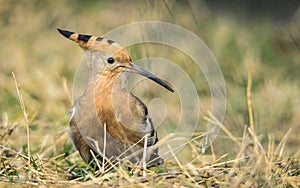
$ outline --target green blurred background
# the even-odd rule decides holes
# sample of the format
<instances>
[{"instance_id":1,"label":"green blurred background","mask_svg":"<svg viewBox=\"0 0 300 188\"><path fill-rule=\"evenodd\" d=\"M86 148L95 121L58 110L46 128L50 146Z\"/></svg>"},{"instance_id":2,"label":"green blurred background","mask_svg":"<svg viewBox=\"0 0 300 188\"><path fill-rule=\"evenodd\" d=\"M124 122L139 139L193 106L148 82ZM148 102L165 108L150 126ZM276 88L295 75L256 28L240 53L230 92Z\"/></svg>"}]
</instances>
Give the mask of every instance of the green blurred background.
<instances>
[{"instance_id":1,"label":"green blurred background","mask_svg":"<svg viewBox=\"0 0 300 188\"><path fill-rule=\"evenodd\" d=\"M101 35L119 26L135 22L150 20L169 22L184 27L197 35L205 42L217 59L222 69L226 84L227 94L227 110L225 116L224 124L236 137L241 137L245 125L249 125L246 97L247 76L249 65L253 64L253 87L252 91L255 129L263 144L268 144L268 136L273 135L277 144L289 129L293 130L288 139L287 150L290 154L299 151L300 117L300 49L300 18L299 3L295 1L282 2L278 1L251 1L243 3L239 1L131 1L70 1L46 1L36 0L28 1L0 0L0 47L0 135L4 134L5 126L11 125L18 126L7 140L1 140L1 144L17 150L21 148L26 149L26 129L13 78L11 72L14 72L21 87L30 122L32 151L48 156L56 155L65 151L71 145L64 131L68 126L66 113L72 104L72 84L74 75L82 56L82 50L72 43L62 38L56 31L57 27L63 28L82 33ZM210 106L210 96L209 89L203 75L196 75L194 62L186 56L167 46L158 46L154 44L135 45L128 49L135 60L149 56L163 57L174 62L187 72L195 83L201 102L200 122L203 118ZM231 140L224 139L222 130L215 144L217 153L222 154L234 151ZM174 106L174 109L168 107L168 115L164 123L168 125L176 124L180 113L178 99L168 101ZM148 89L143 95L143 100L147 101L152 96L158 94Z\"/></svg>"}]
</instances>

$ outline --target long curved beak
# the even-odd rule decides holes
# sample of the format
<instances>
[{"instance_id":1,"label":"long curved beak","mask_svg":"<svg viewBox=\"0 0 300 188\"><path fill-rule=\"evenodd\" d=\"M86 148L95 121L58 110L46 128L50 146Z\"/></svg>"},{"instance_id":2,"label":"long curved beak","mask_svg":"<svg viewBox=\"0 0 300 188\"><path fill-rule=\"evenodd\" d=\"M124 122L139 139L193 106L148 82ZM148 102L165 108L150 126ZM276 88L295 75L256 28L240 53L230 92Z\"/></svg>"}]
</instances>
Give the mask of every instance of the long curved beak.
<instances>
[{"instance_id":1,"label":"long curved beak","mask_svg":"<svg viewBox=\"0 0 300 188\"><path fill-rule=\"evenodd\" d=\"M125 66L124 65L125 71L130 72L136 73L146 77L150 79L159 84L171 92L174 92L174 90L168 85L163 81L151 73L139 67L133 63L131 63L127 66Z\"/></svg>"}]
</instances>

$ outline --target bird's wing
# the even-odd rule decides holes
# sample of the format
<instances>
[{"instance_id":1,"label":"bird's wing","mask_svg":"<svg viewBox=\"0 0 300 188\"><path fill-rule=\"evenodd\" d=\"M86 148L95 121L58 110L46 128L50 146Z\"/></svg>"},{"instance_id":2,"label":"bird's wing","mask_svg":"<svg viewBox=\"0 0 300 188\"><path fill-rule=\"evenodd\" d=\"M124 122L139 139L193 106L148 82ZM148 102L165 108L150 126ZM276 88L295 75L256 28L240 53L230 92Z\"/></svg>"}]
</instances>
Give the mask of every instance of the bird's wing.
<instances>
[{"instance_id":1,"label":"bird's wing","mask_svg":"<svg viewBox=\"0 0 300 188\"><path fill-rule=\"evenodd\" d=\"M90 101L83 97L80 97L76 102L74 106L70 112L70 128L69 133L72 140L76 148L79 152L85 162L89 163L93 158L90 151L94 152L95 156L102 161L102 157L104 156L112 162L118 158L123 158L126 156L134 156L128 159L134 163L140 160L142 152L141 147L138 146L132 147L119 141L112 136L108 131L104 132L104 127L98 116L93 104L89 104ZM133 153L137 153L137 155L132 155Z\"/></svg>"},{"instance_id":2,"label":"bird's wing","mask_svg":"<svg viewBox=\"0 0 300 188\"><path fill-rule=\"evenodd\" d=\"M152 122L152 121L148 113L148 110L144 103L141 100L131 93L130 93L128 101L129 106L129 112L125 112L127 111L122 108L122 114L123 114L119 119L120 123L127 127L136 134L136 140L139 139L139 140L147 134L150 134L147 138L147 146L151 146L157 143L157 134ZM144 143L143 141L142 144Z\"/></svg>"}]
</instances>

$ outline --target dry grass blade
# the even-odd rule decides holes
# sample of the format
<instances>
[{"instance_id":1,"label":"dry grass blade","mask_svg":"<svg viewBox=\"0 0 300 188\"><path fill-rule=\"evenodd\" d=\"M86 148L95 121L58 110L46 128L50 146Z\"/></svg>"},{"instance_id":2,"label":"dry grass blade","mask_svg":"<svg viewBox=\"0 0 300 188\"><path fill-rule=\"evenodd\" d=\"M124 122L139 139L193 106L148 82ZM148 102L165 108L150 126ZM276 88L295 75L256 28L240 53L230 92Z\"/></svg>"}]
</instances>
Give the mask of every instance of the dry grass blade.
<instances>
[{"instance_id":1,"label":"dry grass blade","mask_svg":"<svg viewBox=\"0 0 300 188\"><path fill-rule=\"evenodd\" d=\"M252 83L252 73L253 69L252 58L250 58L251 60L248 71L247 89L247 103L249 119L250 127L253 131L254 130L254 126L253 111L251 95Z\"/></svg>"},{"instance_id":2,"label":"dry grass blade","mask_svg":"<svg viewBox=\"0 0 300 188\"><path fill-rule=\"evenodd\" d=\"M106 123L104 123L104 134L103 132L104 136L103 150L103 154L102 167L102 171L103 173L105 168L105 164L106 150L106 145L107 137L106 136L107 132L106 127Z\"/></svg>"},{"instance_id":3,"label":"dry grass blade","mask_svg":"<svg viewBox=\"0 0 300 188\"><path fill-rule=\"evenodd\" d=\"M147 163L146 159L147 155L147 143L149 134L146 134L144 138L144 145L143 152L142 161L143 175L145 178L146 174L146 170L145 172Z\"/></svg>"},{"instance_id":4,"label":"dry grass blade","mask_svg":"<svg viewBox=\"0 0 300 188\"><path fill-rule=\"evenodd\" d=\"M102 170L103 173L104 171L104 169L102 169L97 158L92 150L90 150L90 152L93 157L94 161L95 161L98 168ZM103 159L105 157L103 154ZM104 166L103 164L102 167Z\"/></svg>"},{"instance_id":5,"label":"dry grass blade","mask_svg":"<svg viewBox=\"0 0 300 188\"><path fill-rule=\"evenodd\" d=\"M211 123L220 127L234 142L240 147L241 145L240 141L227 129L224 125L220 122L219 121L212 113L208 111L207 114L208 112L209 117L204 117L204 119Z\"/></svg>"},{"instance_id":6,"label":"dry grass blade","mask_svg":"<svg viewBox=\"0 0 300 188\"><path fill-rule=\"evenodd\" d=\"M27 114L24 102L23 96L22 94L20 85L19 85L15 76L14 72L12 72L12 75L14 79L17 92L21 108L22 111L24 116L26 126L27 134L27 147L28 153L27 151L28 159L28 163L27 163L29 170L31 166L31 162L30 159L31 161L30 144L30 136L29 127L28 114ZM28 172L30 175L30 170Z\"/></svg>"},{"instance_id":7,"label":"dry grass blade","mask_svg":"<svg viewBox=\"0 0 300 188\"><path fill-rule=\"evenodd\" d=\"M288 139L288 137L292 131L292 129L290 128L281 140L276 149L274 153L278 155L280 156L278 157L282 157L285 146Z\"/></svg>"},{"instance_id":8,"label":"dry grass blade","mask_svg":"<svg viewBox=\"0 0 300 188\"><path fill-rule=\"evenodd\" d=\"M196 182L195 181L192 177L185 169L180 162L174 153L172 148L168 145L167 145L176 162L179 166L181 170L185 171L183 172L188 176L186 177L190 177L189 178L192 182Z\"/></svg>"}]
</instances>

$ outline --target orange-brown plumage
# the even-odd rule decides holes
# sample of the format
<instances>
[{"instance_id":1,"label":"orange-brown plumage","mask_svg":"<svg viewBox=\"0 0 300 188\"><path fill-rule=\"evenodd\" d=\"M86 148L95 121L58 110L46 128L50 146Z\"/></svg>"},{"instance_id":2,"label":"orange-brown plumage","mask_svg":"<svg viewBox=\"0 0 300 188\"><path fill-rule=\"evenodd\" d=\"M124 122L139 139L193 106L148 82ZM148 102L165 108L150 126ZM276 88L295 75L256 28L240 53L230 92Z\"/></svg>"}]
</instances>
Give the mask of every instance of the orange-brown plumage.
<instances>
[{"instance_id":1,"label":"orange-brown plumage","mask_svg":"<svg viewBox=\"0 0 300 188\"><path fill-rule=\"evenodd\" d=\"M86 51L90 53L91 61L89 81L87 87L82 96L78 98L70 112L70 136L76 148L85 162L88 163L93 159L90 150L100 157L98 157L100 162L102 162L103 153L105 153L105 157L111 160L127 158L131 162L136 163L140 161L141 157L141 150L144 145L144 137L148 133L147 146L149 147L155 145L157 141L157 134L151 121L146 107L142 101L135 96L127 89L125 81L129 72L137 73L147 77L173 92L172 88L155 76L148 72L134 65L127 51L118 44L111 40L89 35L83 35L68 31L58 29L61 34L67 38L76 42ZM151 149L147 156L147 160L151 165L162 164L162 159L158 156L157 149ZM112 163L116 163L117 160Z\"/></svg>"}]
</instances>

